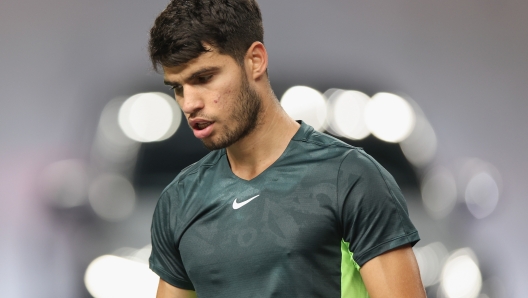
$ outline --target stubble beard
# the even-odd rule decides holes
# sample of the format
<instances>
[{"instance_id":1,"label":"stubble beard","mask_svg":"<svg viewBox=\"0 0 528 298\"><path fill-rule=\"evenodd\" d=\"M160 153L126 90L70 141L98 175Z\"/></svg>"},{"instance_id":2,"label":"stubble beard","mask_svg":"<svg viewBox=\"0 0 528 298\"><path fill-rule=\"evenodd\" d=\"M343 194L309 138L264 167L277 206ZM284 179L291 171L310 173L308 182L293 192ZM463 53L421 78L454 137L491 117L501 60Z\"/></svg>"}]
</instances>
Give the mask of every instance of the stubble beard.
<instances>
[{"instance_id":1,"label":"stubble beard","mask_svg":"<svg viewBox=\"0 0 528 298\"><path fill-rule=\"evenodd\" d=\"M204 146L210 150L215 150L228 147L242 139L251 133L256 128L261 108L261 99L258 93L251 87L245 74L241 74L241 87L233 109L232 118L236 123L234 127L223 127L223 131L219 132L221 134L217 140L207 139L202 139Z\"/></svg>"}]
</instances>

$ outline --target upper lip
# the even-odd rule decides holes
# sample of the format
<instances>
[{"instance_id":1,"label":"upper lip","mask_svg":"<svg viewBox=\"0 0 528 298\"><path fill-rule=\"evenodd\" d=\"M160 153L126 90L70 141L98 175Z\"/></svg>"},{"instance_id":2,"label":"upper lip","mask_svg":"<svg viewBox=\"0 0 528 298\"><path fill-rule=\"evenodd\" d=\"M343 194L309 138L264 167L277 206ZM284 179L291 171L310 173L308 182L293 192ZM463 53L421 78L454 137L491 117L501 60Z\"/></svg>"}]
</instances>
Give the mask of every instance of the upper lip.
<instances>
[{"instance_id":1,"label":"upper lip","mask_svg":"<svg viewBox=\"0 0 528 298\"><path fill-rule=\"evenodd\" d=\"M201 123L213 123L214 121L209 120L201 118L192 118L194 119L189 119L189 124L192 128L196 128L197 125Z\"/></svg>"}]
</instances>

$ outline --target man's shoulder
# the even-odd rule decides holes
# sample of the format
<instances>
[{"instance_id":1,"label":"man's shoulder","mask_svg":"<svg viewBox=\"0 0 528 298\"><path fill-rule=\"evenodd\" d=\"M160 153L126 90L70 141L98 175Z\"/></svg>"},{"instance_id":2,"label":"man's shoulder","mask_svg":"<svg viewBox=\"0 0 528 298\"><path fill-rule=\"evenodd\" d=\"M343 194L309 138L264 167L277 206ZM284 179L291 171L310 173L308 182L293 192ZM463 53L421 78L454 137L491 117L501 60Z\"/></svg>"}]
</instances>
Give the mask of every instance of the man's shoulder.
<instances>
[{"instance_id":1,"label":"man's shoulder","mask_svg":"<svg viewBox=\"0 0 528 298\"><path fill-rule=\"evenodd\" d=\"M358 176L390 176L390 174L371 156L360 147L356 147L325 133L319 132L314 129L309 125L302 123L301 131L292 139L302 145L297 146L298 153L304 154L309 153L309 158L312 159L316 156L321 157L317 159L329 160L335 158L338 160L337 166L341 170L347 171Z\"/></svg>"},{"instance_id":2,"label":"man's shoulder","mask_svg":"<svg viewBox=\"0 0 528 298\"><path fill-rule=\"evenodd\" d=\"M176 187L181 182L194 179L197 173L202 170L206 170L212 167L217 164L223 155L225 155L225 149L221 149L212 151L206 155L198 161L184 168L180 172L170 184L166 187L164 191L170 188Z\"/></svg>"},{"instance_id":3,"label":"man's shoulder","mask_svg":"<svg viewBox=\"0 0 528 298\"><path fill-rule=\"evenodd\" d=\"M292 139L293 141L302 142L318 147L322 148L329 147L341 148L346 151L352 149L357 148L325 133L319 132L312 127L302 122L300 130Z\"/></svg>"}]
</instances>

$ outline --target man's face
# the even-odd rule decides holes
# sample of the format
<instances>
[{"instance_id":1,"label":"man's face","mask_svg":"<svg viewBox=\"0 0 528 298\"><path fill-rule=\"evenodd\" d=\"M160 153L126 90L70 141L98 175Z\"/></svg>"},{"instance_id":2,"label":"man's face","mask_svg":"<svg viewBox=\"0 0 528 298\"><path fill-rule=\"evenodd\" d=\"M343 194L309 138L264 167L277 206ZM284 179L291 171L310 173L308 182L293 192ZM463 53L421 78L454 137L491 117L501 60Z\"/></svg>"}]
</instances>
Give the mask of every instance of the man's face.
<instances>
[{"instance_id":1,"label":"man's face","mask_svg":"<svg viewBox=\"0 0 528 298\"><path fill-rule=\"evenodd\" d=\"M175 90L175 98L183 111L195 136L200 139L208 149L213 150L228 147L249 134L256 127L261 106L261 99L254 89L250 86L244 70L233 58L227 55L222 55L215 50L205 53L185 65L174 67L164 67L164 82Z\"/></svg>"}]
</instances>

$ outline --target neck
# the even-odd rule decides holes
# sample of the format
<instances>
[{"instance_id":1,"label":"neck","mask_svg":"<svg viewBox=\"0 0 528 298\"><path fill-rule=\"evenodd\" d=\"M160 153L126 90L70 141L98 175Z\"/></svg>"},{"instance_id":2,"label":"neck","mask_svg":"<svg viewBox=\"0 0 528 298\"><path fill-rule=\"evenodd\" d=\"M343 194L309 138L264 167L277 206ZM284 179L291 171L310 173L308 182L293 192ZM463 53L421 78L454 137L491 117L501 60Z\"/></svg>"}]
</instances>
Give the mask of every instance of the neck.
<instances>
[{"instance_id":1,"label":"neck","mask_svg":"<svg viewBox=\"0 0 528 298\"><path fill-rule=\"evenodd\" d=\"M256 177L274 163L280 157L287 147L291 139L299 129L300 125L288 116L278 102L273 93L262 99L262 108L257 125L251 133L226 149L232 172L237 176L245 180L250 180Z\"/></svg>"}]
</instances>

